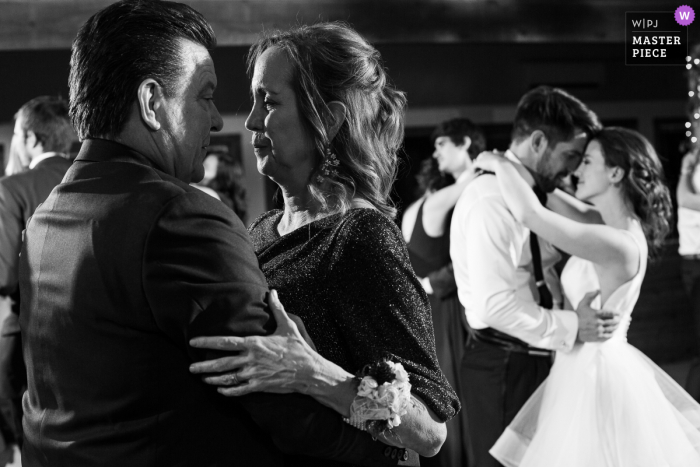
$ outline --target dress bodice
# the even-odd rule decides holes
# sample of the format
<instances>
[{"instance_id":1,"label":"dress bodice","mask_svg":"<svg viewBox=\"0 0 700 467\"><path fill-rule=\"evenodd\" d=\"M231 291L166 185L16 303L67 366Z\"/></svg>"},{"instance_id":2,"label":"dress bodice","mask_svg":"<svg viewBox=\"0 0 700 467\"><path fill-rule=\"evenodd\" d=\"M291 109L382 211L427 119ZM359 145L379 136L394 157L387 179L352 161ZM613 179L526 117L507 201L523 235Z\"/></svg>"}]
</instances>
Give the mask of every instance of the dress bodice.
<instances>
[{"instance_id":1,"label":"dress bodice","mask_svg":"<svg viewBox=\"0 0 700 467\"><path fill-rule=\"evenodd\" d=\"M446 265L451 261L449 252L450 244L450 226L453 209L449 211L445 219L444 233L439 237L431 237L427 235L423 226L423 211L425 200L423 200L420 205L410 240L408 243L408 249L410 260L416 274L420 277L425 277L430 273Z\"/></svg>"},{"instance_id":2,"label":"dress bodice","mask_svg":"<svg viewBox=\"0 0 700 467\"><path fill-rule=\"evenodd\" d=\"M626 340L627 333L631 320L631 314L639 296L646 270L648 250L646 244L634 234L625 232L633 238L640 251L640 266L635 276L620 286L607 298L606 302L602 305L600 294L592 303L592 307L596 309L602 309L621 313L621 322L612 339L619 339ZM601 289L598 275L592 262L578 257L572 256L567 263L561 275L561 281L564 293L574 309L587 293Z\"/></svg>"},{"instance_id":3,"label":"dress bodice","mask_svg":"<svg viewBox=\"0 0 700 467\"><path fill-rule=\"evenodd\" d=\"M400 230L390 218L372 209L354 208L343 215L335 214L310 223L283 236L276 230L283 211L271 211L263 215L250 226L251 237L260 266L271 288L276 289L286 310L300 317L321 355L354 374L365 365L385 358L402 363L410 375L412 388L443 421L452 418L459 409L459 400L438 366L428 299L412 269Z\"/></svg>"}]
</instances>

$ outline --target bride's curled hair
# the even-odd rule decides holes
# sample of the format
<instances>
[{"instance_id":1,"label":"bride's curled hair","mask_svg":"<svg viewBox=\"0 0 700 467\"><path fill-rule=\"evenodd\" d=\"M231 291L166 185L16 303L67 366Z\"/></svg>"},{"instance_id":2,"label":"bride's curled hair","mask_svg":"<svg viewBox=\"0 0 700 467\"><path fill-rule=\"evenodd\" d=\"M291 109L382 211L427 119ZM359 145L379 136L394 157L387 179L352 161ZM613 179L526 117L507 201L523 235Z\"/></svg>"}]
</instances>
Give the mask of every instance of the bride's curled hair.
<instances>
[{"instance_id":1,"label":"bride's curled hair","mask_svg":"<svg viewBox=\"0 0 700 467\"><path fill-rule=\"evenodd\" d=\"M285 52L292 66L290 79L305 126L315 140L317 152L317 168L308 180L308 188L312 196L320 202L323 210L331 212L345 212L351 205L354 195L364 198L385 214L393 218L396 212L389 197L397 169L397 152L403 141L403 122L406 104L405 95L391 84L378 51L348 25L337 21L296 27L286 31L267 34L251 47L248 57L248 71L252 74L257 58L268 49L275 46ZM345 121L331 142L328 131L334 120L328 104L334 101L342 102L346 109ZM330 148L340 162L336 169L338 175L324 176L320 170L326 148Z\"/></svg>"},{"instance_id":2,"label":"bride's curled hair","mask_svg":"<svg viewBox=\"0 0 700 467\"><path fill-rule=\"evenodd\" d=\"M620 183L623 194L632 207L634 212L639 219L648 243L650 259L659 255L665 237L670 229L669 221L672 215L672 204L669 190L665 182L662 167L656 152L653 147L645 137L636 131L618 127L607 127L594 134L593 139L600 143L607 167L620 167L625 173L624 177Z\"/></svg>"}]
</instances>

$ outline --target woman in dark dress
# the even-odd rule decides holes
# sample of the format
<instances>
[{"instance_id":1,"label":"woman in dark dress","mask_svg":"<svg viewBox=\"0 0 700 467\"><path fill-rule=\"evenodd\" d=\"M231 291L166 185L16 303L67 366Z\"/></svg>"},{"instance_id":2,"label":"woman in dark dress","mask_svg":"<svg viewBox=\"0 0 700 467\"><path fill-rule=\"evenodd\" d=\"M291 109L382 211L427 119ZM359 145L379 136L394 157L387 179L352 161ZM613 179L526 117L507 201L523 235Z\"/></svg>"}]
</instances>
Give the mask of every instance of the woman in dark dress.
<instances>
[{"instance_id":1,"label":"woman in dark dress","mask_svg":"<svg viewBox=\"0 0 700 467\"><path fill-rule=\"evenodd\" d=\"M218 366L218 370L235 370L234 374L204 378L212 384L235 384L219 390L226 395L241 395L253 391L304 392L352 420L351 405L358 396L358 380L352 376L366 365L386 359L403 365L410 377L411 402L399 425L377 437L385 443L410 448L423 455L435 455L445 438L445 423L459 411L459 401L440 370L435 351L429 303L411 267L400 231L393 221L395 210L389 205L389 194L396 172L396 152L402 143L405 96L390 85L377 51L352 29L338 23L322 23L264 37L250 49L249 68L252 74L253 108L245 124L252 133L259 171L278 184L284 199L284 210L267 212L251 225L250 232L261 267L272 289L276 289L287 310L301 318L319 353L315 353L295 334L276 349L261 349L262 345L228 345L233 338L203 338L199 344L220 349L245 350L240 358L228 357L226 367ZM303 465L313 465L314 459L305 459Z\"/></svg>"},{"instance_id":2,"label":"woman in dark dress","mask_svg":"<svg viewBox=\"0 0 700 467\"><path fill-rule=\"evenodd\" d=\"M425 194L406 209L402 222L402 228L412 266L429 296L431 306L438 361L449 382L461 396L459 384L459 368L467 336L464 309L459 302L450 255L450 225L454 207L463 190L472 178L471 169L472 162L486 147L485 138L481 130L468 119L458 118L442 122L432 134L435 150L432 158L424 160L417 178L419 189ZM466 415L463 410L458 416L447 422L448 432L447 438L439 454L422 462L423 466L458 467L473 465L469 460L469 445Z\"/></svg>"}]
</instances>

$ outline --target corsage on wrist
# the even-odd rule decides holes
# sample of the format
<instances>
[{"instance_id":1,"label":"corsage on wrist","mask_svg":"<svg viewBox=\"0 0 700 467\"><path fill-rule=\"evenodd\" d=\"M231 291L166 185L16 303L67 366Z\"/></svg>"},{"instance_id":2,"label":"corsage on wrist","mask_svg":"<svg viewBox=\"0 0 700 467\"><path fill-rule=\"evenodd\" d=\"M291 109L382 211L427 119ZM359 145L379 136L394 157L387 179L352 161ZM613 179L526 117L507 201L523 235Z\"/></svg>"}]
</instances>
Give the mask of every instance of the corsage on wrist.
<instances>
[{"instance_id":1,"label":"corsage on wrist","mask_svg":"<svg viewBox=\"0 0 700 467\"><path fill-rule=\"evenodd\" d=\"M407 373L401 364L388 361L381 362L367 365L358 372L357 376L360 381L357 395L354 399L350 409L351 416L343 420L361 430L370 432L374 437L401 424L401 417L407 413L407 408L410 402L410 391L411 387Z\"/></svg>"}]
</instances>

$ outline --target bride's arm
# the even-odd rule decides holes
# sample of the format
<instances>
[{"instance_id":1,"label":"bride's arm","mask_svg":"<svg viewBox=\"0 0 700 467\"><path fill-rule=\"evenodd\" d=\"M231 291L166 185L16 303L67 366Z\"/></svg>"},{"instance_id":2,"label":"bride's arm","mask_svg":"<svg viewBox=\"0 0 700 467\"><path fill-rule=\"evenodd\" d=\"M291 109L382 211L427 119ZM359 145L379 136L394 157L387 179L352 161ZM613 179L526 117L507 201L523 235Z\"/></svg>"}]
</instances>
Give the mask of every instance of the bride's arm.
<instances>
[{"instance_id":1,"label":"bride's arm","mask_svg":"<svg viewBox=\"0 0 700 467\"><path fill-rule=\"evenodd\" d=\"M551 210L565 217L578 222L592 224L603 224L602 218L599 212L594 207L579 200L573 196L560 189L555 189L553 192L548 194L547 201L547 207Z\"/></svg>"},{"instance_id":2,"label":"bride's arm","mask_svg":"<svg viewBox=\"0 0 700 467\"><path fill-rule=\"evenodd\" d=\"M354 376L315 352L302 337L296 325L288 316L274 291L269 302L278 324L277 331L269 336L236 337L232 336L201 337L191 340L193 347L242 352L240 354L192 364L190 369L193 373L208 374L203 380L209 384L221 386L217 391L228 396L240 396L256 392L288 393L295 392L308 395L346 417L350 417L350 407L357 394L358 383ZM379 438L388 444L412 449L422 456L431 457L438 452L446 436L446 427L418 396L413 394L407 412L401 419L401 424ZM239 385L230 386L235 383L244 383Z\"/></svg>"},{"instance_id":3,"label":"bride's arm","mask_svg":"<svg viewBox=\"0 0 700 467\"><path fill-rule=\"evenodd\" d=\"M541 205L537 197L510 162L498 159L494 166L502 194L510 211L516 219L538 235L569 254L583 258L602 265L607 265L629 267L633 275L638 268L639 252L635 244L620 230L604 225L586 224L574 221L549 210Z\"/></svg>"},{"instance_id":4,"label":"bride's arm","mask_svg":"<svg viewBox=\"0 0 700 467\"><path fill-rule=\"evenodd\" d=\"M574 221L548 209L542 205L528 183L516 167L502 156L484 153L476 160L476 167L495 172L504 199L508 208L515 218L542 238L569 254L580 257L605 266L622 267L632 275L638 270L639 252L635 244L620 230L601 224L588 224Z\"/></svg>"}]
</instances>

